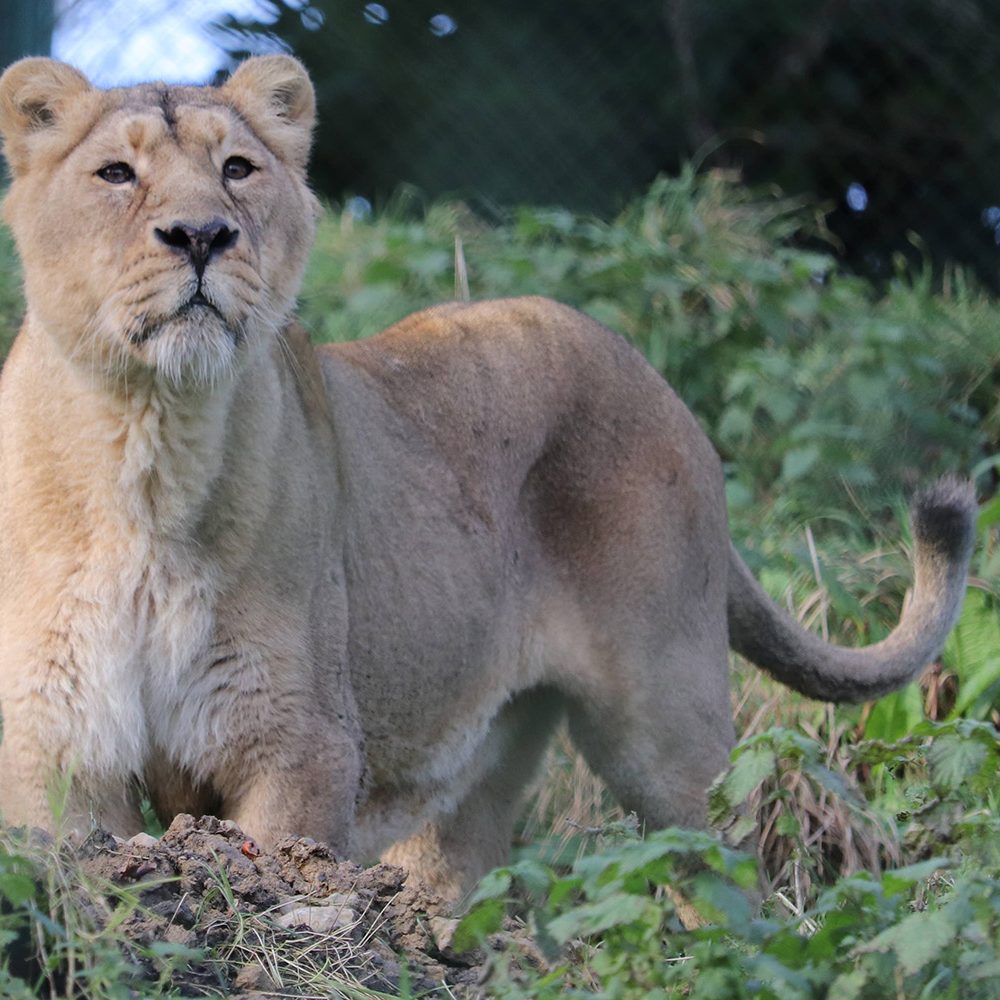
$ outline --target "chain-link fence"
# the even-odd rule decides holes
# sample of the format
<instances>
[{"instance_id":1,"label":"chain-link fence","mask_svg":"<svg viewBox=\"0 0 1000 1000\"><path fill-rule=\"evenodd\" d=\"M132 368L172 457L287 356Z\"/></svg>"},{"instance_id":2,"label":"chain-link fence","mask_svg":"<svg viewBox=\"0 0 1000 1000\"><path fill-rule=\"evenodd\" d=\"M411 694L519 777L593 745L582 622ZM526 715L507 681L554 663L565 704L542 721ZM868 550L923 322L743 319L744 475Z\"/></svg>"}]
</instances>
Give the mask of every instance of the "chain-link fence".
<instances>
[{"instance_id":1,"label":"chain-link fence","mask_svg":"<svg viewBox=\"0 0 1000 1000\"><path fill-rule=\"evenodd\" d=\"M1000 146L1000 4L987 0L826 0L792 4L784 0L632 0L628 2L543 0L390 0L368 3L317 2L274 5L272 24L258 26L257 38L231 48L252 50L275 36L303 57L317 77L325 123L318 145L317 176L327 191L383 196L405 181L432 195L457 191L502 204L537 200L610 212L662 171L675 171L686 158L741 168L747 180L813 196L830 209L828 224L846 262L876 277L890 273L894 253L968 262L996 286L1000 224L1000 187L995 174Z\"/></svg>"},{"instance_id":2,"label":"chain-link fence","mask_svg":"<svg viewBox=\"0 0 1000 1000\"><path fill-rule=\"evenodd\" d=\"M25 0L0 0L0 69L25 54L35 54L46 51L54 22L54 0L34 0L30 3Z\"/></svg>"},{"instance_id":3,"label":"chain-link fence","mask_svg":"<svg viewBox=\"0 0 1000 1000\"><path fill-rule=\"evenodd\" d=\"M540 201L609 214L643 189L659 171L675 172L685 160L740 169L747 181L809 196L826 209L831 238L847 264L876 278L891 274L894 255L970 264L991 287L1000 287L1000 114L1000 5L993 0L746 0L626 0L494 0L214 0L210 3L155 0L63 0L59 52L74 59L73 37L97 20L103 31L102 67L124 62L129 79L148 74L190 78L245 52L287 47L307 62L317 85L322 117L312 172L323 193L383 202L404 183L414 185L429 198L455 193L482 207ZM223 24L203 31L198 47L177 28L213 19ZM94 57L93 31L83 60Z\"/></svg>"}]
</instances>

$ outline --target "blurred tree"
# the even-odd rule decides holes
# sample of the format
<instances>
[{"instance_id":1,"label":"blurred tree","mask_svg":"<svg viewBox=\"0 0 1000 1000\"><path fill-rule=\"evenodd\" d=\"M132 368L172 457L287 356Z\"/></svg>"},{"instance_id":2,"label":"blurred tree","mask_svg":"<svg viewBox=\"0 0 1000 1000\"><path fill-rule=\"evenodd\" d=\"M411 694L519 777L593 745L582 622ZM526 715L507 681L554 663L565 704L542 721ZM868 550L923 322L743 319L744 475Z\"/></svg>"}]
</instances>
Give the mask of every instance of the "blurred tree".
<instances>
[{"instance_id":1,"label":"blurred tree","mask_svg":"<svg viewBox=\"0 0 1000 1000\"><path fill-rule=\"evenodd\" d=\"M487 202L548 202L606 212L620 205L661 171L675 172L683 160L702 153L713 162L740 167L752 183L776 183L789 193L809 193L830 205L829 227L849 264L871 276L887 277L896 252L971 263L991 286L999 287L1000 189L994 165L1000 154L1000 78L1000 5L992 0L835 0L790 5L786 0L636 0L615 6L603 0L503 0L386 0L382 3L274 0L268 23L227 22L233 56L282 44L302 57L317 81L322 118L314 174L325 193L383 197L409 181L431 196L447 193L475 194Z\"/></svg>"},{"instance_id":2,"label":"blurred tree","mask_svg":"<svg viewBox=\"0 0 1000 1000\"><path fill-rule=\"evenodd\" d=\"M235 56L259 50L269 37L278 38L307 64L317 85L323 127L317 141L313 172L318 184L329 193L349 191L372 198L391 194L403 181L431 194L474 191L482 197L502 203L533 201L608 208L655 174L672 146L659 140L665 109L661 108L666 77L661 70L668 37L649 1L610 11L603 0L580 0L574 6L568 37L566 13L556 5L527 0L487 3L477 0L414 0L363 4L320 0L305 7L299 2L277 3L274 23L244 26L230 19Z\"/></svg>"},{"instance_id":3,"label":"blurred tree","mask_svg":"<svg viewBox=\"0 0 1000 1000\"><path fill-rule=\"evenodd\" d=\"M852 265L871 276L888 277L893 253L967 262L996 290L1000 257L1000 190L994 165L1000 153L1000 119L994 110L1000 97L1000 4L985 0L826 0L802 5L773 0L723 0L698 6L700 86L711 95L712 123L721 135L748 126L761 132L763 144L739 151L748 180L778 183L785 191L816 193L834 207L827 221ZM921 238L915 246L907 234Z\"/></svg>"},{"instance_id":4,"label":"blurred tree","mask_svg":"<svg viewBox=\"0 0 1000 1000\"><path fill-rule=\"evenodd\" d=\"M51 36L54 20L54 0L3 0L2 27L0 31L0 70L19 58L29 55L49 55Z\"/></svg>"}]
</instances>

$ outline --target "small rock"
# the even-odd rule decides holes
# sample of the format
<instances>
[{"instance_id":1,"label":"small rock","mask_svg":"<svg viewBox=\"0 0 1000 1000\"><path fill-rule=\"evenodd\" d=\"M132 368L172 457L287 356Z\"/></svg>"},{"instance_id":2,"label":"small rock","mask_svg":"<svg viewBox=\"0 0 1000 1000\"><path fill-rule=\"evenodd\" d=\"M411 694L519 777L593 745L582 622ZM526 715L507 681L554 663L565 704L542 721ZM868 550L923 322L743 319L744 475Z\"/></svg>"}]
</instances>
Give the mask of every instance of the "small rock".
<instances>
[{"instance_id":1,"label":"small rock","mask_svg":"<svg viewBox=\"0 0 1000 1000\"><path fill-rule=\"evenodd\" d=\"M103 851L113 851L116 847L115 839L109 832L99 829L95 829L90 831L79 845L78 850L81 856L85 858L94 858Z\"/></svg>"},{"instance_id":2,"label":"small rock","mask_svg":"<svg viewBox=\"0 0 1000 1000\"><path fill-rule=\"evenodd\" d=\"M165 831L163 839L167 841L179 841L196 829L196 820L191 814L180 813L175 817L166 831Z\"/></svg>"},{"instance_id":3,"label":"small rock","mask_svg":"<svg viewBox=\"0 0 1000 1000\"><path fill-rule=\"evenodd\" d=\"M485 959L485 955L481 948L474 948L463 951L456 950L453 945L455 934L461 921L456 918L451 918L438 915L430 915L427 922L433 945L437 952L449 965L457 967L470 967L482 964Z\"/></svg>"},{"instance_id":4,"label":"small rock","mask_svg":"<svg viewBox=\"0 0 1000 1000\"><path fill-rule=\"evenodd\" d=\"M348 908L356 910L362 907L362 901L358 893L350 893L332 892L312 902L307 902L298 896L284 900L280 908L285 915L300 909L337 908Z\"/></svg>"},{"instance_id":5,"label":"small rock","mask_svg":"<svg viewBox=\"0 0 1000 1000\"><path fill-rule=\"evenodd\" d=\"M172 924L167 926L163 936L169 943L189 948L196 948L198 943L196 933L177 924Z\"/></svg>"},{"instance_id":6,"label":"small rock","mask_svg":"<svg viewBox=\"0 0 1000 1000\"><path fill-rule=\"evenodd\" d=\"M350 927L357 922L357 914L353 909L344 905L326 905L322 906L306 906L296 907L278 917L277 923L284 928L306 928L320 934L329 934L336 930Z\"/></svg>"},{"instance_id":7,"label":"small rock","mask_svg":"<svg viewBox=\"0 0 1000 1000\"><path fill-rule=\"evenodd\" d=\"M157 867L155 863L150 861L139 858L131 858L125 865L121 867L117 873L118 877L127 879L138 880L143 878L148 875L156 873Z\"/></svg>"},{"instance_id":8,"label":"small rock","mask_svg":"<svg viewBox=\"0 0 1000 1000\"><path fill-rule=\"evenodd\" d=\"M198 916L196 911L189 902L186 895L179 898L168 898L154 902L149 907L150 912L156 915L164 917L171 923L186 928L193 928L197 922Z\"/></svg>"},{"instance_id":9,"label":"small rock","mask_svg":"<svg viewBox=\"0 0 1000 1000\"><path fill-rule=\"evenodd\" d=\"M456 919L439 916L431 916L428 920L431 935L435 945L439 952L444 953L450 950L454 936L460 921Z\"/></svg>"},{"instance_id":10,"label":"small rock","mask_svg":"<svg viewBox=\"0 0 1000 1000\"><path fill-rule=\"evenodd\" d=\"M242 967L233 981L233 988L241 992L248 991L268 993L275 990L275 984L263 967L258 962L250 962Z\"/></svg>"},{"instance_id":11,"label":"small rock","mask_svg":"<svg viewBox=\"0 0 1000 1000\"><path fill-rule=\"evenodd\" d=\"M159 843L159 839L145 832L141 832L128 839L127 843L134 846L146 848L150 848L155 846Z\"/></svg>"}]
</instances>

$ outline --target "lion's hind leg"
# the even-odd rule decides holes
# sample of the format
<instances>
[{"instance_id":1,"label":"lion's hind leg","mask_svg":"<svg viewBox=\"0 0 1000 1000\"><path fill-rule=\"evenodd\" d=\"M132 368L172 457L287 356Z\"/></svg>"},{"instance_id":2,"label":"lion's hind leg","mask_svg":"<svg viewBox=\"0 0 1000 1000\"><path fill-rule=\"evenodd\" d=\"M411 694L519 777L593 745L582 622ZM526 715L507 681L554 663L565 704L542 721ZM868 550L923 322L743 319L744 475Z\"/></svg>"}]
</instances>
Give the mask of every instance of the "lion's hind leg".
<instances>
[{"instance_id":1,"label":"lion's hind leg","mask_svg":"<svg viewBox=\"0 0 1000 1000\"><path fill-rule=\"evenodd\" d=\"M600 680L576 687L575 696L569 699L568 719L571 738L593 771L601 777L622 808L635 813L646 830L674 826L703 828L707 821L707 791L713 780L725 769L734 740L728 688L728 668L725 648L720 642L694 643L681 639L670 644L652 659L636 648L608 655Z\"/></svg>"}]
</instances>

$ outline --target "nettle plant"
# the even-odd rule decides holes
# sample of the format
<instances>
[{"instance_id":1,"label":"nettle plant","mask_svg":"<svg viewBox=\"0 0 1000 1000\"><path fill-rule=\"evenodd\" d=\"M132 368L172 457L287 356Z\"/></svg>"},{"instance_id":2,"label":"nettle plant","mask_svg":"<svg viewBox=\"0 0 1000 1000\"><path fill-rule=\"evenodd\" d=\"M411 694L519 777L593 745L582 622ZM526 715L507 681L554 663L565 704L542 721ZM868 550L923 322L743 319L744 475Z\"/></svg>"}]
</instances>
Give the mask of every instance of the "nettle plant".
<instances>
[{"instance_id":1,"label":"nettle plant","mask_svg":"<svg viewBox=\"0 0 1000 1000\"><path fill-rule=\"evenodd\" d=\"M776 831L785 841L785 870L776 873L760 917L754 905L760 858L730 848L714 835L674 829L627 838L596 855L584 856L565 872L530 859L494 872L481 883L455 940L459 947L485 940L513 914L526 925L526 941L508 945L494 960L489 994L499 997L599 996L604 997L682 996L712 1000L752 997L787 999L999 996L1000 939L1000 827L995 800L1000 759L995 730L986 723L960 720L940 725L926 723L904 743L867 742L856 748L846 766L890 767L909 790L911 809L896 819L905 866L883 871L858 870L831 876L836 862L810 842L789 783L804 780L857 818L855 835L868 836L876 815L844 769L830 762L827 747L787 729L769 730L735 748L732 767L712 791L715 819L729 822L729 836L741 837L757 824L747 806L764 813L777 806Z\"/></svg>"}]
</instances>

